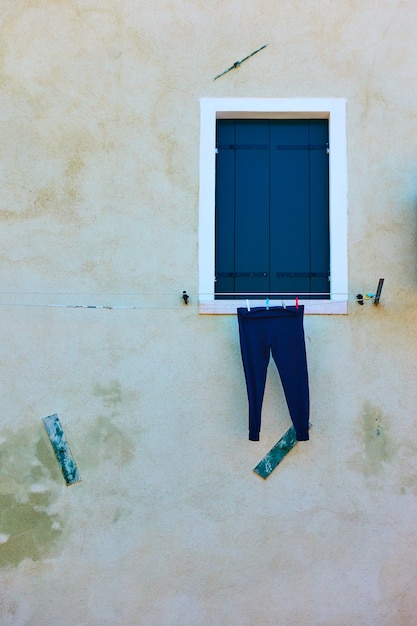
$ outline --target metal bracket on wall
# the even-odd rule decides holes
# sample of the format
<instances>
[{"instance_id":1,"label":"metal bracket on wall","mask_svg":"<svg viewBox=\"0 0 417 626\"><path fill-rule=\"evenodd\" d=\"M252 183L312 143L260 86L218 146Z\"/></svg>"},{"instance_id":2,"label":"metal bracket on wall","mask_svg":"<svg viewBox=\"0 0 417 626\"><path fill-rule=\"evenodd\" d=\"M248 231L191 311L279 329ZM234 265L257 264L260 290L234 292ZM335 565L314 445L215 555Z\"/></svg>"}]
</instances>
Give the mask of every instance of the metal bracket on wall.
<instances>
[{"instance_id":1,"label":"metal bracket on wall","mask_svg":"<svg viewBox=\"0 0 417 626\"><path fill-rule=\"evenodd\" d=\"M378 284L377 290L375 295L372 293L362 294L360 293L356 295L356 297L358 304L362 305L364 304L364 300L372 300L373 298L374 305L378 305L380 300L382 289L384 282L384 278L380 278Z\"/></svg>"},{"instance_id":2,"label":"metal bracket on wall","mask_svg":"<svg viewBox=\"0 0 417 626\"><path fill-rule=\"evenodd\" d=\"M376 294L375 296L374 303L376 305L380 304L379 303L380 298L382 289L384 283L384 279L380 277L379 281Z\"/></svg>"},{"instance_id":3,"label":"metal bracket on wall","mask_svg":"<svg viewBox=\"0 0 417 626\"><path fill-rule=\"evenodd\" d=\"M235 69L240 66L243 62L250 58L268 46L265 44L250 54L239 61L237 61L231 66L226 70L219 74L213 79L216 80L227 73L234 69Z\"/></svg>"}]
</instances>

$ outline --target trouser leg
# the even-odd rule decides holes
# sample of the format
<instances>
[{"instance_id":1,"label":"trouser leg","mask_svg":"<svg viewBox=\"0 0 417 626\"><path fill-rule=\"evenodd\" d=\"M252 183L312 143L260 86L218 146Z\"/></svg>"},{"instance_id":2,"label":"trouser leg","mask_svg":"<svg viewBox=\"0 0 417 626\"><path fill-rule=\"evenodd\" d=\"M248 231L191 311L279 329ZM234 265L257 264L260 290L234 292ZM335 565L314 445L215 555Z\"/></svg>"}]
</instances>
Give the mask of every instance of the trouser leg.
<instances>
[{"instance_id":1,"label":"trouser leg","mask_svg":"<svg viewBox=\"0 0 417 626\"><path fill-rule=\"evenodd\" d=\"M265 386L268 365L270 357L270 347L267 342L266 332L266 328L262 321L245 316L244 311L240 313L241 309L238 309L239 332L242 360L245 376L247 390L249 409L249 440L258 442L261 425L261 415Z\"/></svg>"},{"instance_id":2,"label":"trouser leg","mask_svg":"<svg viewBox=\"0 0 417 626\"><path fill-rule=\"evenodd\" d=\"M271 346L271 351L279 372L289 411L296 433L297 440L303 441L309 439L309 392L308 375L302 312L297 311L298 315L293 318L283 318L280 322L279 332L273 334L273 338Z\"/></svg>"}]
</instances>

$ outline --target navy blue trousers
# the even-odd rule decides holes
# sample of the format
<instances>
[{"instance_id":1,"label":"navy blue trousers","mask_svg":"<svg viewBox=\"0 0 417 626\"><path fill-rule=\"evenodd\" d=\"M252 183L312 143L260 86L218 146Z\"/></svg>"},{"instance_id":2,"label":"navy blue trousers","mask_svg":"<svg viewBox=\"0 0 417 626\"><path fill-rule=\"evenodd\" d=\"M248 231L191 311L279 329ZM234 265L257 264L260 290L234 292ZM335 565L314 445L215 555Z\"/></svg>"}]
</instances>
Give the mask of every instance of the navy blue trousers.
<instances>
[{"instance_id":1,"label":"navy blue trousers","mask_svg":"<svg viewBox=\"0 0 417 626\"><path fill-rule=\"evenodd\" d=\"M303 323L304 306L295 307L291 306L286 308L280 307L255 307L249 311L245 308L237 308L241 351L249 404L249 440L258 441L261 427L261 414L268 366L271 352L278 369L290 414L296 433L297 440L309 440L309 387Z\"/></svg>"}]
</instances>

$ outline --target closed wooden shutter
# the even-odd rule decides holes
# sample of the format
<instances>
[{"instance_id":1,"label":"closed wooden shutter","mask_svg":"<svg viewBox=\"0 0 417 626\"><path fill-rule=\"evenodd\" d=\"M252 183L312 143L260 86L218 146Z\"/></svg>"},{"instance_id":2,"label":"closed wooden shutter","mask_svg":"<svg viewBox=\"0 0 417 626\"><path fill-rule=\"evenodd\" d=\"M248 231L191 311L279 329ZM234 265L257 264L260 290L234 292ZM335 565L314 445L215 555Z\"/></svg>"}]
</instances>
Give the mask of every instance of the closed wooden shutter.
<instances>
[{"instance_id":1,"label":"closed wooden shutter","mask_svg":"<svg viewBox=\"0 0 417 626\"><path fill-rule=\"evenodd\" d=\"M216 248L216 295L221 298L221 293L238 293L249 294L258 292L303 293L329 293L329 221L328 198L328 121L321 120L217 120L216 200L215 226Z\"/></svg>"}]
</instances>

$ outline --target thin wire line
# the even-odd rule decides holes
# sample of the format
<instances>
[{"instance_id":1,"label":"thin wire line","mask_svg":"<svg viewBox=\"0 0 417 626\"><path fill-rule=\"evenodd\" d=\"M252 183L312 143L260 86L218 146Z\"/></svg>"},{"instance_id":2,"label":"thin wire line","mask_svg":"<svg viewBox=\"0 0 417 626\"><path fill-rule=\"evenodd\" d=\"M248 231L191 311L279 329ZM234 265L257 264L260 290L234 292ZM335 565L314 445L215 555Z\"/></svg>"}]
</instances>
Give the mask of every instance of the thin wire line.
<instances>
[{"instance_id":1,"label":"thin wire line","mask_svg":"<svg viewBox=\"0 0 417 626\"><path fill-rule=\"evenodd\" d=\"M216 311L228 311L233 310L242 305L242 300L248 300L254 306L262 305L259 301L271 297L279 304L279 300L287 302L299 298L300 304L311 307L339 304L359 300L358 295L353 293L333 292L314 293L308 292L288 293L276 292L254 292L249 294L245 292L224 292L220 293L210 292L195 294L189 294L184 289L183 292L149 292L145 293L131 292L22 292L0 292L0 296L77 296L98 295L133 297L140 297L148 299L163 297L177 297L179 301L178 305L172 306L160 306L153 304L124 305L120 304L87 304L18 302L0 302L0 307L45 308L97 309L106 310L154 310L194 308L213 306ZM361 303L372 302L376 296L372 293L366 293L360 297ZM179 299L184 298L184 294L189 297L182 304ZM343 299L330 299L334 296L343 296ZM222 299L228 296L234 299ZM317 296L326 296L316 300ZM196 303L191 301L196 298Z\"/></svg>"},{"instance_id":2,"label":"thin wire line","mask_svg":"<svg viewBox=\"0 0 417 626\"><path fill-rule=\"evenodd\" d=\"M242 306L242 301L229 301L222 304L222 300L216 300L193 304L180 304L176 306L128 305L89 305L48 303L44 304L24 303L0 303L0 307L7 308L59 308L78 309L101 310L171 310L198 309L207 306L215 305L215 311L233 311ZM333 304L342 304L351 301L357 301L357 299L352 297L347 299L334 301L329 300L323 301L310 301L306 304L302 301L298 302L301 306L314 307L323 307L326 303ZM373 302L373 297L364 299L364 303ZM254 301L252 300L252 307Z\"/></svg>"},{"instance_id":3,"label":"thin wire line","mask_svg":"<svg viewBox=\"0 0 417 626\"><path fill-rule=\"evenodd\" d=\"M335 295L342 296L356 296L356 293L343 291L325 291L321 292L305 291L250 291L235 291L231 292L225 291L220 292L212 291L200 291L197 293L190 293L186 290L177 290L173 291L78 291L0 291L0 296L10 295L15 296L25 295L50 296L102 295L125 296L166 296L181 295L185 292L191 297L196 295L203 296L243 296L252 298L256 296L282 296L286 295L303 296L301 295L314 296L320 295L329 296Z\"/></svg>"},{"instance_id":4,"label":"thin wire line","mask_svg":"<svg viewBox=\"0 0 417 626\"><path fill-rule=\"evenodd\" d=\"M138 291L107 291L103 290L95 291L0 291L0 295L111 295L134 296L152 296L181 295L184 290L166 291L148 291L144 292Z\"/></svg>"},{"instance_id":5,"label":"thin wire line","mask_svg":"<svg viewBox=\"0 0 417 626\"><path fill-rule=\"evenodd\" d=\"M184 305L186 304L175 306L134 306L102 305L56 304L55 303L39 304L4 303L0 303L0 307L9 308L58 308L81 309L88 309L95 310L99 309L104 310L162 310L175 309L194 308L198 308L197 305Z\"/></svg>"},{"instance_id":6,"label":"thin wire line","mask_svg":"<svg viewBox=\"0 0 417 626\"><path fill-rule=\"evenodd\" d=\"M286 291L276 292L216 292L212 291L210 292L187 293L189 297L204 296L210 296L220 298L223 296L237 296L247 299L252 299L258 297L276 297L287 298L306 296L325 296L328 298L332 296L352 296L356 297L357 294L352 292L290 292ZM64 292L16 291L8 291L0 292L0 296L5 295L21 296L32 295L36 295L40 296L49 295L69 296L76 295L108 295L144 297L158 296L178 296L182 297L182 292L180 291L160 292L114 292L100 291Z\"/></svg>"},{"instance_id":7,"label":"thin wire line","mask_svg":"<svg viewBox=\"0 0 417 626\"><path fill-rule=\"evenodd\" d=\"M357 294L352 292L290 292L286 292L254 292L250 293L246 292L210 292L204 293L200 292L198 296L204 296L204 295L217 297L219 299L224 296L237 296L243 299L252 299L270 297L272 296L278 299L294 299L297 297L302 297L309 298L307 297L325 296L328 301L333 296L350 296L356 298ZM374 296L373 292L370 296L370 298Z\"/></svg>"}]
</instances>

